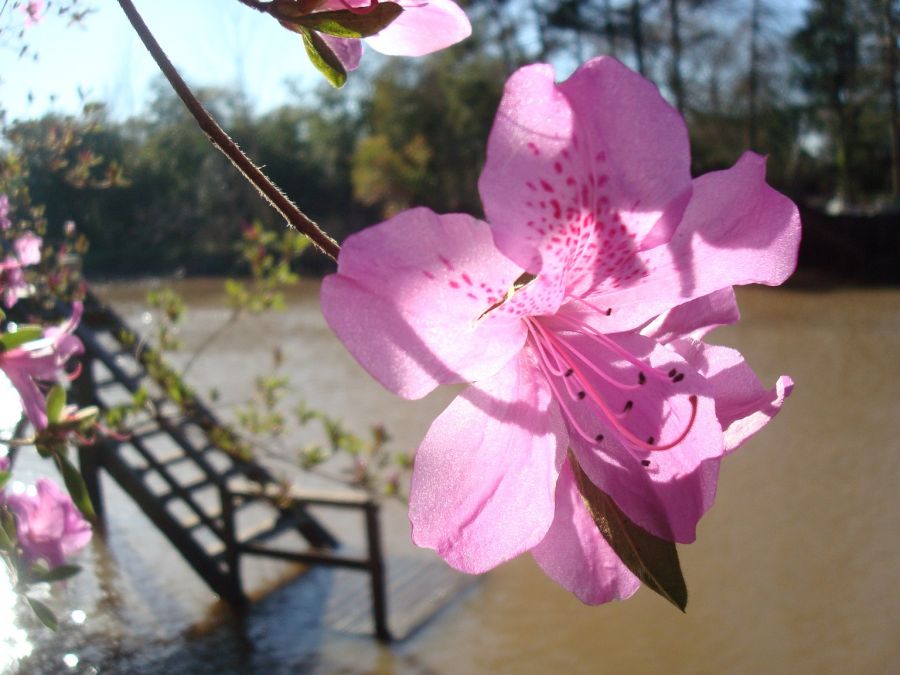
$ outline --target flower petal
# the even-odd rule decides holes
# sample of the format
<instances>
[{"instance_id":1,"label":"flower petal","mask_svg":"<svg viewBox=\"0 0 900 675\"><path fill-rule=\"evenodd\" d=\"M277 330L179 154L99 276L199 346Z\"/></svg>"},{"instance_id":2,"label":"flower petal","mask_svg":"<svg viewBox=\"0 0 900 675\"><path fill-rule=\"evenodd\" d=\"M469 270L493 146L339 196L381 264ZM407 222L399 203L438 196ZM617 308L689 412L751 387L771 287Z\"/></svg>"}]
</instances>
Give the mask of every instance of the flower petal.
<instances>
[{"instance_id":1,"label":"flower petal","mask_svg":"<svg viewBox=\"0 0 900 675\"><path fill-rule=\"evenodd\" d=\"M617 334L609 337L630 353L652 366L656 374L645 375L644 384L629 388L614 385L592 371L582 371L587 383L602 399L615 416L613 421L592 403L593 395L567 402L566 408L584 433L570 432L572 447L580 464L591 480L611 497L632 521L660 538L685 543L694 541L696 524L714 501L719 461L724 451L722 430L717 417L710 384L678 354L639 334ZM636 368L619 363L607 373L627 385L637 382ZM662 447L684 436L674 447L666 450L652 450L632 443L620 429L624 429L638 439ZM587 353L590 347L584 339L568 338ZM677 383L666 376L673 368L679 375ZM696 413L690 401L690 396L696 396Z\"/></svg>"},{"instance_id":2,"label":"flower petal","mask_svg":"<svg viewBox=\"0 0 900 675\"><path fill-rule=\"evenodd\" d=\"M554 520L545 537L531 552L535 560L547 575L585 603L593 605L628 598L640 588L640 581L622 562L601 534L586 507L578 490L570 464L566 460L557 482Z\"/></svg>"},{"instance_id":3,"label":"flower petal","mask_svg":"<svg viewBox=\"0 0 900 675\"><path fill-rule=\"evenodd\" d=\"M552 67L543 64L517 70L507 83L489 141L486 164L478 185L499 249L534 274L540 271L539 284L547 286L547 295L581 294L604 278L622 284L645 272L636 253L646 240L658 243L667 240L682 214L691 191L689 146L683 119L663 100L654 85L613 59L601 58L589 61L566 82L556 86Z\"/></svg>"},{"instance_id":4,"label":"flower petal","mask_svg":"<svg viewBox=\"0 0 900 675\"><path fill-rule=\"evenodd\" d=\"M48 421L46 410L46 402L42 393L31 377L27 369L27 363L23 364L17 360L14 364L0 357L0 366L20 396L22 403L22 408L26 416L36 430L41 430L46 428Z\"/></svg>"},{"instance_id":5,"label":"flower petal","mask_svg":"<svg viewBox=\"0 0 900 675\"><path fill-rule=\"evenodd\" d=\"M675 307L655 319L641 330L641 334L651 338L663 345L686 336L699 340L716 327L733 324L739 320L740 316L733 288L728 287Z\"/></svg>"},{"instance_id":6,"label":"flower petal","mask_svg":"<svg viewBox=\"0 0 900 675\"><path fill-rule=\"evenodd\" d=\"M724 346L708 345L691 340L678 340L671 345L706 378L711 385L716 404L716 413L724 432L726 454L730 453L769 422L779 411L785 400L792 392L794 383L788 375L779 377L773 389L766 389L738 351Z\"/></svg>"},{"instance_id":7,"label":"flower petal","mask_svg":"<svg viewBox=\"0 0 900 675\"><path fill-rule=\"evenodd\" d=\"M400 16L375 36L366 38L366 43L377 51L387 55L410 56L421 56L450 46L468 37L471 33L471 25L466 15L458 5L450 0L398 0L404 9Z\"/></svg>"},{"instance_id":8,"label":"flower petal","mask_svg":"<svg viewBox=\"0 0 900 675\"><path fill-rule=\"evenodd\" d=\"M342 38L322 33L321 32L320 36L326 44L330 47L346 70L349 72L358 68L362 54L362 44L359 39L351 38Z\"/></svg>"},{"instance_id":9,"label":"flower petal","mask_svg":"<svg viewBox=\"0 0 900 675\"><path fill-rule=\"evenodd\" d=\"M424 208L404 212L385 222L348 237L339 256L337 274L327 276L322 285L322 309L327 322L363 367L385 387L406 398L421 398L439 384L484 378L496 372L521 349L527 333L521 321L507 313L494 311L481 316L504 295L522 271L495 249L488 225L464 214L438 215Z\"/></svg>"},{"instance_id":10,"label":"flower petal","mask_svg":"<svg viewBox=\"0 0 900 675\"><path fill-rule=\"evenodd\" d=\"M669 244L647 251L642 258L648 273L626 286L602 284L587 298L613 310L598 329L607 332L627 330L641 325L667 309L728 286L752 283L778 285L787 279L795 268L800 237L799 213L794 203L765 184L765 159L748 151L730 170L709 173L695 180L693 196L682 221Z\"/></svg>"},{"instance_id":11,"label":"flower petal","mask_svg":"<svg viewBox=\"0 0 900 675\"><path fill-rule=\"evenodd\" d=\"M548 386L527 351L490 379L468 388L434 421L416 456L411 488L409 514L413 529L413 541L418 545L436 550L452 567L470 573L481 573L531 548L543 539L554 517L554 488L567 443L561 418Z\"/></svg>"}]
</instances>

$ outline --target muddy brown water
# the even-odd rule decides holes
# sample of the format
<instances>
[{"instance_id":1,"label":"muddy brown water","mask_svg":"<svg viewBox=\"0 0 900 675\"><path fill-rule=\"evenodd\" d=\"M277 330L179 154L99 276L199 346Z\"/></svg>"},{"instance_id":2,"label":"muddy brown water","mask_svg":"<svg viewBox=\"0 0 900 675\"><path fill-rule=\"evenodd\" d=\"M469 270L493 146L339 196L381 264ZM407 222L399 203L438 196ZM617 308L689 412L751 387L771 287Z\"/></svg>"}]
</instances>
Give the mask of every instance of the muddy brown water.
<instances>
[{"instance_id":1,"label":"muddy brown water","mask_svg":"<svg viewBox=\"0 0 900 675\"><path fill-rule=\"evenodd\" d=\"M546 578L526 555L491 572L409 640L390 646L324 629L303 594L328 593L327 579L293 584L262 599L243 622L229 614L127 499L107 483L111 530L106 542L96 541L82 555L83 575L46 598L61 612L61 633L51 636L14 608L0 579L0 672L96 673L900 673L900 507L900 290L850 290L814 292L754 288L738 290L743 320L714 334L712 340L739 348L767 383L788 372L798 384L783 414L723 465L717 503L700 525L698 543L680 549L690 592L688 611L683 615L646 589L627 602L587 608ZM288 312L236 323L191 369L190 380L201 392L216 386L224 414L247 396L254 372L268 368L271 348L283 348L284 368L304 397L356 428L385 422L398 446L413 447L455 392L448 388L418 403L393 398L365 375L326 328L318 308L318 284L309 281L290 297ZM219 281L193 280L176 283L191 308L182 336L190 350L227 317ZM97 289L137 327L146 330L143 295L155 283L106 285ZM387 539L408 537L401 513L393 513ZM24 462L16 477L28 480L47 469L37 462Z\"/></svg>"}]
</instances>

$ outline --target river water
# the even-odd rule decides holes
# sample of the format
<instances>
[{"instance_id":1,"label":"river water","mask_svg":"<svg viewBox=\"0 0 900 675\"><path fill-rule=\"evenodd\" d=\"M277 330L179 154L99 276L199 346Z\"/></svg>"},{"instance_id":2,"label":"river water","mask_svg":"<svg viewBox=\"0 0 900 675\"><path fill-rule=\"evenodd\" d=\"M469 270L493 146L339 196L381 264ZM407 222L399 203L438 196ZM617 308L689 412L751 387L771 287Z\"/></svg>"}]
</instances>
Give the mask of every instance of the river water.
<instances>
[{"instance_id":1,"label":"river water","mask_svg":"<svg viewBox=\"0 0 900 675\"><path fill-rule=\"evenodd\" d=\"M80 556L85 572L66 588L55 590L47 600L64 611L60 634L50 637L21 612L10 611L0 582L0 672L205 673L900 673L900 521L897 494L900 483L900 290L846 289L816 292L754 288L738 290L743 321L715 333L712 340L739 348L766 383L787 372L798 383L785 411L763 432L723 464L717 503L701 524L697 543L679 549L691 596L684 616L646 589L627 602L587 608L547 579L526 555L491 572L410 639L386 648L369 639L322 630L295 596L279 590L258 603L248 620L240 622L214 603L210 593L127 500L107 483L110 532L105 543L98 540ZM318 283L306 282L290 298L288 312L238 322L192 367L190 380L201 392L216 386L223 415L247 396L254 372L267 369L272 347L283 348L284 368L304 397L358 429L383 421L398 447L414 447L434 417L455 395L450 387L414 404L397 399L369 379L326 328L318 308ZM227 317L219 281L191 280L176 283L191 308L182 336L190 350ZM142 301L149 284L114 284L97 289L137 327L153 328ZM402 516L394 511L387 540L408 537ZM25 460L16 477L26 480L47 468Z\"/></svg>"}]
</instances>

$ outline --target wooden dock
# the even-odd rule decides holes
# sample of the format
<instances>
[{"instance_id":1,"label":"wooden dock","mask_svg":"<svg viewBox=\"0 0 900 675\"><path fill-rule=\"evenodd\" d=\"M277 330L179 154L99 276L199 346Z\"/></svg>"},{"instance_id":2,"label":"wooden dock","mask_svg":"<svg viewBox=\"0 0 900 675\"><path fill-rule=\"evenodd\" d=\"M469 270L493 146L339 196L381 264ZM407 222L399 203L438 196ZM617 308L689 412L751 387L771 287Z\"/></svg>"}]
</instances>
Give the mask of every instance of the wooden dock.
<instances>
[{"instance_id":1,"label":"wooden dock","mask_svg":"<svg viewBox=\"0 0 900 675\"><path fill-rule=\"evenodd\" d=\"M172 369L111 309L89 295L77 334L85 346L81 376L74 383L79 405L96 405L104 409L129 403L138 390L146 391L148 403L133 423L134 433L119 439L106 436L93 445L78 448L81 468L101 522L104 515L99 472L109 473L213 591L239 612L247 608L250 602L241 569L259 559L271 559L333 569L334 583L327 604L325 622L337 630L373 634L382 641L407 637L450 601L473 578L458 574L433 557L383 554L378 501L367 494L348 490L324 493L301 490L278 481L264 466L234 451L236 437L197 396L185 388ZM363 550L350 554L323 521L334 511L356 513L362 522Z\"/></svg>"}]
</instances>

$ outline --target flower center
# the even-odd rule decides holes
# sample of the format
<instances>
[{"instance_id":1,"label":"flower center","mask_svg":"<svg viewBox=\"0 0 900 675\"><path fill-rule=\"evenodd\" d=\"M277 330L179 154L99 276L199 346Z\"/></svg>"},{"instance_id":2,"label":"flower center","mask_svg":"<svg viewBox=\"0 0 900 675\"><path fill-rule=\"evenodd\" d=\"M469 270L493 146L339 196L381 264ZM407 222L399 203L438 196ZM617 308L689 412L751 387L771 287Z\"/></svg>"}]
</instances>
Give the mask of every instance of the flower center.
<instances>
[{"instance_id":1,"label":"flower center","mask_svg":"<svg viewBox=\"0 0 900 675\"><path fill-rule=\"evenodd\" d=\"M672 388L683 380L685 375L673 367L666 372L651 366L631 353L609 337L558 313L553 319L564 326L565 333L547 326L537 316L525 319L540 365L571 428L591 445L598 445L604 441L603 430L612 430L633 453L649 451L657 452L672 449L684 440L693 426L697 411L697 396L691 394L688 399L691 406L690 418L682 431L672 440L665 440L652 436L640 437L626 424L635 414L635 400L640 405L640 396L630 395L651 382ZM616 412L607 395L600 391L604 386L625 394L626 400L620 412ZM593 404L592 411L599 419L601 429L599 433L585 428L588 417L581 409L585 402ZM622 374L636 371L636 377L631 382L623 381ZM611 367L614 360L624 361L629 366L623 369Z\"/></svg>"}]
</instances>

